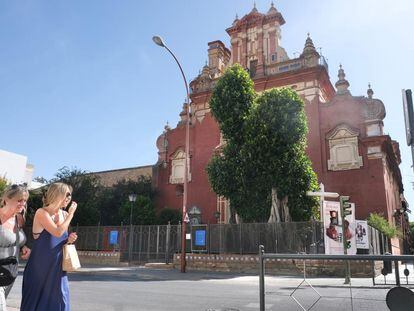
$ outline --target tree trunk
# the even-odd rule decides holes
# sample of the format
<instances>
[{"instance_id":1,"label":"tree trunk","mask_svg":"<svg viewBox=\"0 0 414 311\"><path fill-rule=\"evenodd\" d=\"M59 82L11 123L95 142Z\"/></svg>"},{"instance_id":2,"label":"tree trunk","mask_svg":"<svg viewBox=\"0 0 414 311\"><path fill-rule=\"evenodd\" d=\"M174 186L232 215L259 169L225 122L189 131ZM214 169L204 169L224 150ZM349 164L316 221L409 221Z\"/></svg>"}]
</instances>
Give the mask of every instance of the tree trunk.
<instances>
[{"instance_id":1,"label":"tree trunk","mask_svg":"<svg viewBox=\"0 0 414 311\"><path fill-rule=\"evenodd\" d=\"M286 222L290 222L291 220L290 213L288 207L288 198L286 195L281 201L281 208L283 216L283 221Z\"/></svg>"},{"instance_id":2,"label":"tree trunk","mask_svg":"<svg viewBox=\"0 0 414 311\"><path fill-rule=\"evenodd\" d=\"M277 190L276 188L272 188L271 201L272 201L271 210L270 216L268 221L269 223L290 222L291 220L290 213L288 207L288 197L286 196L280 200L277 195Z\"/></svg>"},{"instance_id":3,"label":"tree trunk","mask_svg":"<svg viewBox=\"0 0 414 311\"><path fill-rule=\"evenodd\" d=\"M272 202L271 209L271 213L268 221L269 223L273 223L277 222L277 223L281 222L280 212L279 210L280 206L280 202L277 196L277 190L276 188L272 188L271 200Z\"/></svg>"},{"instance_id":4,"label":"tree trunk","mask_svg":"<svg viewBox=\"0 0 414 311\"><path fill-rule=\"evenodd\" d=\"M236 216L236 212L235 208L231 206L231 203L230 206L230 212L229 223L232 224L236 224L237 222Z\"/></svg>"}]
</instances>

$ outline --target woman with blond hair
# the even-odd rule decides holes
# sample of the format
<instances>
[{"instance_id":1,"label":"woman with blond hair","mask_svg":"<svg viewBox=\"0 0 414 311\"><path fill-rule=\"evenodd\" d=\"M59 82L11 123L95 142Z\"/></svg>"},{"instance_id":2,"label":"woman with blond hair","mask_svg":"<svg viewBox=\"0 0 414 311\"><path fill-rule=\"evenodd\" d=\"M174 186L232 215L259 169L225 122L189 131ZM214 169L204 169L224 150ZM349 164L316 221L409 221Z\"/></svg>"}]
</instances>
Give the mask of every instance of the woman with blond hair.
<instances>
[{"instance_id":1,"label":"woman with blond hair","mask_svg":"<svg viewBox=\"0 0 414 311\"><path fill-rule=\"evenodd\" d=\"M77 207L76 203L72 202L67 212L63 210L70 203L72 196L72 189L69 185L62 183L53 183L48 188L43 200L43 207L38 209L35 214L33 222L33 236L34 240L31 255L24 271L22 293L21 311L49 311L70 310L69 291L68 281L66 273L62 270L63 246L67 243L74 243L77 238L76 233L72 233L68 235L68 229Z\"/></svg>"},{"instance_id":2,"label":"woman with blond hair","mask_svg":"<svg viewBox=\"0 0 414 311\"><path fill-rule=\"evenodd\" d=\"M21 247L21 255L22 259L28 259L31 250L24 246L26 239L23 230L19 229L24 225L24 215L26 207L26 203L29 196L28 190L25 185L13 185L7 188L6 188L1 198L0 207L0 259L5 259L14 256L18 261L19 254L19 250ZM6 299L13 285L14 282L7 286L0 286L0 311L6 311Z\"/></svg>"}]
</instances>

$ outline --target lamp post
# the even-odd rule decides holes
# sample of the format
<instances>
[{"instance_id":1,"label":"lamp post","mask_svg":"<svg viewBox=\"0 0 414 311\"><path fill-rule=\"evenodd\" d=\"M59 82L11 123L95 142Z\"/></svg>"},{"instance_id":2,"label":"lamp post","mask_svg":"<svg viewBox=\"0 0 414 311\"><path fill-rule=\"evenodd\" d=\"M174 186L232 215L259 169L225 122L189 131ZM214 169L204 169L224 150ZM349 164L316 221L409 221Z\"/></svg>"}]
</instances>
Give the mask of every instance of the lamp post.
<instances>
[{"instance_id":1,"label":"lamp post","mask_svg":"<svg viewBox=\"0 0 414 311\"><path fill-rule=\"evenodd\" d=\"M169 52L176 62L179 68L183 78L186 90L186 99L187 103L186 112L185 137L185 160L184 164L185 168L184 170L183 191L182 221L181 240L181 254L180 258L181 270L182 273L186 272L186 228L187 212L188 184L189 160L189 136L190 114L190 98L188 84L183 70L180 63L177 58L169 48L165 44L161 37L157 36L153 36L153 40L155 44L166 49Z\"/></svg>"},{"instance_id":2,"label":"lamp post","mask_svg":"<svg viewBox=\"0 0 414 311\"><path fill-rule=\"evenodd\" d=\"M218 251L219 249L219 254L223 253L222 252L222 231L221 227L222 225L220 219L221 213L218 211L217 210L214 214L214 216L216 219L217 224L219 227L219 246Z\"/></svg>"},{"instance_id":3,"label":"lamp post","mask_svg":"<svg viewBox=\"0 0 414 311\"><path fill-rule=\"evenodd\" d=\"M137 196L136 194L130 194L128 197L130 204L130 221L129 240L129 253L128 251L129 262L131 262L132 258L132 245L133 241L132 236L133 236L132 227L132 213L134 202L136 202Z\"/></svg>"}]
</instances>

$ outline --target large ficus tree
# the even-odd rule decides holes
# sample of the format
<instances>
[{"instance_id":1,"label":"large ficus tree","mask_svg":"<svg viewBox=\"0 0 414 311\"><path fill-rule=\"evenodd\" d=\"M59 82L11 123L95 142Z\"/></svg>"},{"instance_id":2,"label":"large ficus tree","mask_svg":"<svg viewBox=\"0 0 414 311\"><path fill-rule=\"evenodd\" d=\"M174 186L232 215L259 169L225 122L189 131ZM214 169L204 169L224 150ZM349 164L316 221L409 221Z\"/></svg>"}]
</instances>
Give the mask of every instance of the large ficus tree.
<instances>
[{"instance_id":1,"label":"large ficus tree","mask_svg":"<svg viewBox=\"0 0 414 311\"><path fill-rule=\"evenodd\" d=\"M273 221L308 220L312 214L313 208L317 203L314 198L306 196L306 191L317 189L317 177L305 152L306 146L307 124L303 101L293 90L286 88L269 90L258 95L254 90L253 82L246 71L239 65L234 65L227 70L214 89L210 103L212 113L219 124L225 143L219 153L212 158L207 168L209 179L214 191L230 200L230 205L245 222L262 221Z\"/></svg>"}]
</instances>

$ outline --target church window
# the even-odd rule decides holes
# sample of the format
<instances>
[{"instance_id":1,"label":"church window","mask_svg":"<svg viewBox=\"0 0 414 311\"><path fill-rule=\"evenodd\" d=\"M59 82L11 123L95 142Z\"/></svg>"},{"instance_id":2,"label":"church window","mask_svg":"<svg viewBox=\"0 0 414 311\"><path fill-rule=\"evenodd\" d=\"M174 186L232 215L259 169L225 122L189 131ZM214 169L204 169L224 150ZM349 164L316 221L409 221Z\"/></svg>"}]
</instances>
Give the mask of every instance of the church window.
<instances>
[{"instance_id":1,"label":"church window","mask_svg":"<svg viewBox=\"0 0 414 311\"><path fill-rule=\"evenodd\" d=\"M272 54L271 57L271 61L274 62L276 61L276 54Z\"/></svg>"},{"instance_id":2,"label":"church window","mask_svg":"<svg viewBox=\"0 0 414 311\"><path fill-rule=\"evenodd\" d=\"M342 170L357 169L363 166L362 158L359 154L358 147L358 133L346 125L342 124L337 127L332 131L328 137L329 153L328 170L337 171Z\"/></svg>"},{"instance_id":3,"label":"church window","mask_svg":"<svg viewBox=\"0 0 414 311\"><path fill-rule=\"evenodd\" d=\"M253 60L251 61L250 62L250 69L249 67L250 77L252 77L253 78L256 74L256 69L258 61L257 60Z\"/></svg>"}]
</instances>

